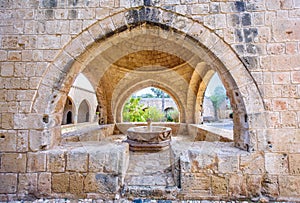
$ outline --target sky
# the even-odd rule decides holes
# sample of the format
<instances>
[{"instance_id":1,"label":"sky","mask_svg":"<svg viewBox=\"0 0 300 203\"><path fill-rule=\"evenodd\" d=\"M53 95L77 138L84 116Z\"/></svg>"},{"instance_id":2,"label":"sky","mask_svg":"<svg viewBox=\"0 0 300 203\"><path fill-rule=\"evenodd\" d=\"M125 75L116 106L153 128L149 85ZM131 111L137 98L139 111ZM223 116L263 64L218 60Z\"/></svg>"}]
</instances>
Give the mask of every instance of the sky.
<instances>
[{"instance_id":1,"label":"sky","mask_svg":"<svg viewBox=\"0 0 300 203\"><path fill-rule=\"evenodd\" d=\"M213 94L214 90L217 86L221 86L225 89L217 73L215 73L208 84L207 89L205 92L205 96L208 97L209 97Z\"/></svg>"}]
</instances>

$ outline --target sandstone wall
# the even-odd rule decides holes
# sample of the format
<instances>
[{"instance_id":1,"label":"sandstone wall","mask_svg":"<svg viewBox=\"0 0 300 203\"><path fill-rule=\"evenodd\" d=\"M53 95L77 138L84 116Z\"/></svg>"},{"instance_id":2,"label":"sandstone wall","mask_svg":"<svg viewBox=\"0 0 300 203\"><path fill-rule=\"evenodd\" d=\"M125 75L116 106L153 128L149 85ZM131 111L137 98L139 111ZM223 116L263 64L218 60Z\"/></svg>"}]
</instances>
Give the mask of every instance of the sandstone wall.
<instances>
[{"instance_id":1,"label":"sandstone wall","mask_svg":"<svg viewBox=\"0 0 300 203\"><path fill-rule=\"evenodd\" d=\"M215 199L232 197L233 192L242 191L235 198L268 196L272 199L291 201L300 201L300 45L300 0L250 0L244 1L222 0L97 0L93 1L85 0L72 1L68 0L1 0L0 5L0 101L0 200L22 199L27 195L65 197L65 194L81 194L84 189L83 185L90 175L83 177L82 174L90 171L84 164L81 172L73 174L73 163L63 160L73 158L70 151L56 151L52 155L52 148L60 143L60 126L63 107L69 90L77 74L86 67L91 69L85 72L95 87L98 100L102 105L104 122L114 122L120 96L127 98L133 92L126 92L130 87L130 76L126 79L127 72L119 73L111 71L109 75L104 75L105 69L93 69L93 67L121 66L110 57L118 54L122 56L140 48L129 40L113 52L107 52L97 59L98 53L107 48L122 43L122 39L134 37L130 30L136 29L141 33L148 31L141 25L148 21L150 27L159 24L159 29L153 29L154 37L165 37L160 42L170 41L182 44L167 49L169 44L164 44L160 49L170 53L165 66L175 61L180 68L172 74L164 74L156 78L149 78L142 84L156 86L166 90L179 104L180 114L185 116L182 120L193 124L195 111L196 98L202 98L200 93L206 86L198 83L201 73L198 65L202 61L185 50L191 50L204 58L212 69L220 73L225 87L229 89L231 101L234 105L239 116L234 119L238 134L234 139L237 146L252 151L244 156L234 155L232 159L220 161L227 166L214 165L215 176L207 176L206 172L189 168L185 172L185 192L201 190L201 183L208 180L215 190L204 197ZM100 174L98 180L116 181L115 176L103 178ZM103 75L103 79L100 84L94 79ZM177 53L182 56L182 60L171 56ZM147 44L147 39L141 38L140 44ZM83 159L87 161L87 154L81 153ZM119 84L122 75L126 80ZM142 64L144 57L140 61L132 64ZM75 188L73 182L82 184ZM162 64L157 57L155 64ZM134 82L140 82L136 76ZM183 76L179 81L177 75ZM197 199L197 191L193 197ZM113 91L121 93L114 95ZM88 191L98 191L93 188ZM242 192L246 187L248 192Z\"/></svg>"}]
</instances>

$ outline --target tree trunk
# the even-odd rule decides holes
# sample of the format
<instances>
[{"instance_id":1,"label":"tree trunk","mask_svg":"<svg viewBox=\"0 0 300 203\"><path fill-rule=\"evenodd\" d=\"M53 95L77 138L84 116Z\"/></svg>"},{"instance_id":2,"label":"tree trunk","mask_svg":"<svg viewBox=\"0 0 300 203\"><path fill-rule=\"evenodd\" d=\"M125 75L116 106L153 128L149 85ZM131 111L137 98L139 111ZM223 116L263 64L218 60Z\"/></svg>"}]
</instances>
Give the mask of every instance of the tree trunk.
<instances>
[{"instance_id":1,"label":"tree trunk","mask_svg":"<svg viewBox=\"0 0 300 203\"><path fill-rule=\"evenodd\" d=\"M163 92L162 97L162 112L164 112L165 106L165 94Z\"/></svg>"},{"instance_id":2,"label":"tree trunk","mask_svg":"<svg viewBox=\"0 0 300 203\"><path fill-rule=\"evenodd\" d=\"M215 106L214 109L214 113L215 121L219 121L218 112L218 110Z\"/></svg>"}]
</instances>

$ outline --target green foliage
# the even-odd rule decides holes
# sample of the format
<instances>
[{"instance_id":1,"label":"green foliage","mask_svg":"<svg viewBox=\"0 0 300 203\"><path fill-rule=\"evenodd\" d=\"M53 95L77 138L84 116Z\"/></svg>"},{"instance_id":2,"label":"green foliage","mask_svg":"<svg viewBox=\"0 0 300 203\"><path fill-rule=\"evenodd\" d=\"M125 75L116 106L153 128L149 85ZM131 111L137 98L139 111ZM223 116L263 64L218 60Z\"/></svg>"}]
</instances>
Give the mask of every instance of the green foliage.
<instances>
[{"instance_id":1,"label":"green foliage","mask_svg":"<svg viewBox=\"0 0 300 203\"><path fill-rule=\"evenodd\" d=\"M131 97L126 103L123 109L123 121L126 122L145 122L146 120L145 116L145 112L143 109L143 105L139 104L140 98L135 98Z\"/></svg>"},{"instance_id":2,"label":"green foliage","mask_svg":"<svg viewBox=\"0 0 300 203\"><path fill-rule=\"evenodd\" d=\"M214 93L211 97L210 95L210 100L212 101L214 108L218 109L222 103L226 98L226 94L224 88L220 86L217 86L214 91Z\"/></svg>"},{"instance_id":3,"label":"green foliage","mask_svg":"<svg viewBox=\"0 0 300 203\"><path fill-rule=\"evenodd\" d=\"M125 103L122 114L124 123L125 122L145 122L148 118L152 120L154 122L162 122L168 120L166 121L175 122L179 122L179 114L178 110L171 110L166 113L166 114L159 109L153 106L146 108L145 109L144 105L139 103L141 99L141 97L137 97L137 98L132 97Z\"/></svg>"},{"instance_id":4,"label":"green foliage","mask_svg":"<svg viewBox=\"0 0 300 203\"><path fill-rule=\"evenodd\" d=\"M165 116L163 112L162 112L158 109L156 107L152 107L152 106L148 108L145 111L145 119L147 120L148 118L152 120L154 122L161 122L165 120Z\"/></svg>"},{"instance_id":5,"label":"green foliage","mask_svg":"<svg viewBox=\"0 0 300 203\"><path fill-rule=\"evenodd\" d=\"M160 89L156 88L151 88L151 91L155 94L155 98L170 98L170 96Z\"/></svg>"},{"instance_id":6,"label":"green foliage","mask_svg":"<svg viewBox=\"0 0 300 203\"><path fill-rule=\"evenodd\" d=\"M178 110L170 110L166 112L166 117L168 122L179 122L179 114Z\"/></svg>"},{"instance_id":7,"label":"green foliage","mask_svg":"<svg viewBox=\"0 0 300 203\"><path fill-rule=\"evenodd\" d=\"M142 93L141 98L154 98L154 95L149 93L145 94L143 94Z\"/></svg>"},{"instance_id":8,"label":"green foliage","mask_svg":"<svg viewBox=\"0 0 300 203\"><path fill-rule=\"evenodd\" d=\"M217 112L220 107L220 106L224 101L226 98L226 94L225 89L221 86L217 86L214 90L214 94L209 97L213 104L214 109L215 113L215 119L218 120L218 114Z\"/></svg>"}]
</instances>

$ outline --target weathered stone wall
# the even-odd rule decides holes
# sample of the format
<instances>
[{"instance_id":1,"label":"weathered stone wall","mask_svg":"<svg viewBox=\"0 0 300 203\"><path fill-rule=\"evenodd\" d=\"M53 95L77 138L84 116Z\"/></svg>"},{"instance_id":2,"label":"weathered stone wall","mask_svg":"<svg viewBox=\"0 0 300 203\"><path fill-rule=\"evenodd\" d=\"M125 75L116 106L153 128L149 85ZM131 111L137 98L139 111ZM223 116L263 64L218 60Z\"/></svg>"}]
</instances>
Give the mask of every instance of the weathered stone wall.
<instances>
[{"instance_id":1,"label":"weathered stone wall","mask_svg":"<svg viewBox=\"0 0 300 203\"><path fill-rule=\"evenodd\" d=\"M235 145L252 152L241 155L226 155L222 161L211 158L209 163L204 163L196 168L190 167L184 168L184 178L183 191L188 194L193 191L191 198L203 197L197 192L211 190L204 198L216 199L229 197L244 198L264 196L280 200L300 201L300 42L300 2L296 0L249 0L245 1L221 0L146 0L142 1L116 0L75 1L57 0L1 0L0 5L0 134L0 194L1 200L14 199L21 199L29 195L53 197L65 197L67 193L80 194L84 191L104 192L101 184L95 189L93 183L88 190L89 175L83 177L88 169L82 162L76 167L70 159L77 159L70 151L52 150L60 141L60 127L64 102L76 75L80 72L84 72L95 87L98 100L102 105L104 122L114 122L122 105L118 103L120 97L127 98L136 88L134 84L142 84L159 87L171 95L176 101L184 122L194 123L197 106L207 83L210 70L219 72L235 111ZM115 174L109 177L93 176L94 180L115 183L116 179ZM201 149L190 160L203 158ZM83 161L87 162L87 153L78 152ZM208 182L212 189L207 189L199 183ZM148 72L150 66L157 69L158 74ZM154 57L145 57L151 49ZM211 170L200 170L213 167L214 175L210 175ZM123 64L137 65L123 68ZM117 187L107 189L114 193ZM159 73L160 69L172 71Z\"/></svg>"},{"instance_id":2,"label":"weathered stone wall","mask_svg":"<svg viewBox=\"0 0 300 203\"><path fill-rule=\"evenodd\" d=\"M143 98L140 100L140 104L144 104L146 106L144 107L154 106L158 109L162 110L162 100L161 98ZM177 109L176 103L175 103L173 99L169 98L165 98L164 104L164 108L163 110L166 110L168 108L172 108Z\"/></svg>"}]
</instances>

